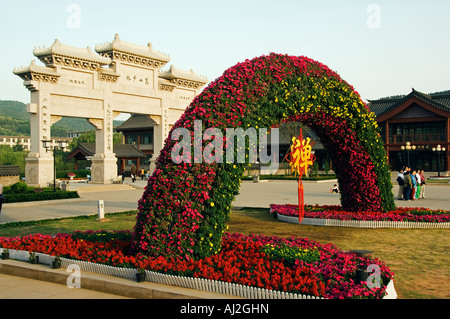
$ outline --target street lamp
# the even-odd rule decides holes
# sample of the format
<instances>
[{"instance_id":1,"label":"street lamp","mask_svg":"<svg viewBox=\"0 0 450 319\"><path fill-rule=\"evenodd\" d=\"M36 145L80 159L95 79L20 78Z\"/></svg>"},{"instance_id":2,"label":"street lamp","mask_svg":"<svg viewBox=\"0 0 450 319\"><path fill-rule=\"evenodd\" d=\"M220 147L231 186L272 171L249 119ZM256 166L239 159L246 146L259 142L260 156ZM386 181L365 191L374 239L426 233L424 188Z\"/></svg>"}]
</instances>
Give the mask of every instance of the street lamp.
<instances>
[{"instance_id":1,"label":"street lamp","mask_svg":"<svg viewBox=\"0 0 450 319\"><path fill-rule=\"evenodd\" d=\"M442 147L441 149L441 145L437 145L437 147L433 147L432 150L433 152L437 152L438 160L437 166L438 172L438 177L440 177L440 151L445 152L445 147Z\"/></svg>"},{"instance_id":2,"label":"street lamp","mask_svg":"<svg viewBox=\"0 0 450 319\"><path fill-rule=\"evenodd\" d=\"M53 159L54 163L53 172L53 192L56 192L56 153L57 145L53 146ZM42 140L43 147L46 149L46 152L52 149L51 140ZM60 150L64 150L65 147L66 149L67 143L67 142L63 140L59 140L58 142L57 140L58 146L58 147Z\"/></svg>"},{"instance_id":3,"label":"street lamp","mask_svg":"<svg viewBox=\"0 0 450 319\"><path fill-rule=\"evenodd\" d=\"M405 146L401 146L402 151L403 150L406 150L407 152L407 157L408 167L412 167L410 165L410 160L409 153L411 150L415 150L416 148L416 146L415 145L411 145L411 144L412 143L408 142L407 141Z\"/></svg>"}]
</instances>

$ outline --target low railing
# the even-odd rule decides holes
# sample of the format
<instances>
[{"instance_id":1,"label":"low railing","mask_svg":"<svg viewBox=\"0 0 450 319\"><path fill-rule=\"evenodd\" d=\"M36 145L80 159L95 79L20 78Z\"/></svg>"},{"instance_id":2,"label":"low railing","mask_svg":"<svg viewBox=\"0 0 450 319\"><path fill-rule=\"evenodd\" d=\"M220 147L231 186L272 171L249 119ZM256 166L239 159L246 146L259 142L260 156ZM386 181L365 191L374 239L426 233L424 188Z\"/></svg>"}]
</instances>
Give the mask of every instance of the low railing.
<instances>
[{"instance_id":1,"label":"low railing","mask_svg":"<svg viewBox=\"0 0 450 319\"><path fill-rule=\"evenodd\" d=\"M336 227L344 227L367 228L402 228L437 229L446 229L450 228L450 223L448 222L437 223L431 222L422 222L400 221L386 221L364 220L347 220L331 219L309 218L304 217L302 221L301 225L327 226ZM293 223L299 223L299 220L298 216L288 216L280 214L277 214L277 219L284 222Z\"/></svg>"},{"instance_id":2,"label":"low railing","mask_svg":"<svg viewBox=\"0 0 450 319\"><path fill-rule=\"evenodd\" d=\"M392 144L406 144L406 142L415 143L442 143L446 142L445 137L445 135L440 133L435 133L437 134L433 134L411 135L390 135L389 138L389 143Z\"/></svg>"},{"instance_id":3,"label":"low railing","mask_svg":"<svg viewBox=\"0 0 450 319\"><path fill-rule=\"evenodd\" d=\"M272 290L248 286L215 280L211 280L202 278L187 277L164 274L146 270L145 280L149 282L192 289L214 293L232 296L249 299L323 299L325 298L306 295ZM89 262L64 258L60 258L62 268L67 268L72 265L77 265L80 271L88 272L128 279L132 280L136 280L137 269L129 268L117 267ZM21 261L29 261L30 253L26 251L9 249L9 258ZM55 257L47 254L39 253L34 254L39 257L39 264L51 265ZM390 298L397 296L391 280L386 291ZM3 247L0 251L3 252Z\"/></svg>"}]
</instances>

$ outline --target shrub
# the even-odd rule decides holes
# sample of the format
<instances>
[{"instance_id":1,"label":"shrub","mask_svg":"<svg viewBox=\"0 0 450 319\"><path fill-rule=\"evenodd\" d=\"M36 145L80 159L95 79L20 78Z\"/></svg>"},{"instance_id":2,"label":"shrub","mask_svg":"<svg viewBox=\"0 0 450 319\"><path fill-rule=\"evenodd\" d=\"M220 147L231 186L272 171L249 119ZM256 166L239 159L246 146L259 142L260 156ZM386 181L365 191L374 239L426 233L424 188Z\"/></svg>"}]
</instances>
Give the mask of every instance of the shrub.
<instances>
[{"instance_id":1,"label":"shrub","mask_svg":"<svg viewBox=\"0 0 450 319\"><path fill-rule=\"evenodd\" d=\"M68 191L46 192L45 191L41 193L33 193L11 194L4 194L5 199L5 203L25 202L34 201L51 200L62 199L79 198L78 192L74 191Z\"/></svg>"},{"instance_id":2,"label":"shrub","mask_svg":"<svg viewBox=\"0 0 450 319\"><path fill-rule=\"evenodd\" d=\"M305 263L311 264L320 260L320 256L317 249L306 248L288 245L283 243L277 245L269 244L263 246L261 250L272 258L284 262L285 266L290 267L294 266L297 260L302 261Z\"/></svg>"},{"instance_id":3,"label":"shrub","mask_svg":"<svg viewBox=\"0 0 450 319\"><path fill-rule=\"evenodd\" d=\"M10 190L13 194L23 194L28 192L28 187L26 183L21 182L17 182L17 183L11 185Z\"/></svg>"}]
</instances>

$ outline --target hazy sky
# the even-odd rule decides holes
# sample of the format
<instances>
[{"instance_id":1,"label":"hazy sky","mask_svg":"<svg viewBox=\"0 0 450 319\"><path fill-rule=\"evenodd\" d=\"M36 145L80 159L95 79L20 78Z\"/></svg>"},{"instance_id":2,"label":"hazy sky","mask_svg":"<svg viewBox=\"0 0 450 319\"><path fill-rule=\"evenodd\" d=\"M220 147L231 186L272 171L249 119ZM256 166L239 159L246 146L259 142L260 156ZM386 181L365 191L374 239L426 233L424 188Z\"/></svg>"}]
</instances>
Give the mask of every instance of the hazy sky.
<instances>
[{"instance_id":1,"label":"hazy sky","mask_svg":"<svg viewBox=\"0 0 450 319\"><path fill-rule=\"evenodd\" d=\"M117 32L123 40L143 45L152 42L153 48L170 55L171 60L164 69L172 64L176 67L187 70L191 69L213 80L218 77L228 68L241 61L273 52L294 55L304 55L328 65L359 92L364 100L409 93L413 87L418 90L427 93L450 89L450 20L448 16L450 9L450 0L422 1L356 1L293 1L283 0L271 1L259 0L195 1L119 1L35 0L5 1L0 1L0 98L29 102L29 93L22 84L22 80L11 72L15 67L26 66L34 59L41 64L32 53L35 46L50 46L57 37L64 44L80 47L94 46L100 43L112 40Z\"/></svg>"}]
</instances>

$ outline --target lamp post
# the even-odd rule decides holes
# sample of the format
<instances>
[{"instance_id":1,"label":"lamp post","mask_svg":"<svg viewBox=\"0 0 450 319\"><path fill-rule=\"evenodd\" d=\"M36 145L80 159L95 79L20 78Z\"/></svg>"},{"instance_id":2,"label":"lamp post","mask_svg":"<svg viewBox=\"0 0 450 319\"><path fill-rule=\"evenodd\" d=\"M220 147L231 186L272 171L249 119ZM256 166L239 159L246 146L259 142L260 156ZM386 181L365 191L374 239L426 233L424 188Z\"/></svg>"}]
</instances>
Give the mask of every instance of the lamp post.
<instances>
[{"instance_id":1,"label":"lamp post","mask_svg":"<svg viewBox=\"0 0 450 319\"><path fill-rule=\"evenodd\" d=\"M442 147L441 149L441 145L437 145L437 147L433 147L432 150L432 151L437 153L438 163L437 161L438 177L440 177L440 152L445 152L445 147Z\"/></svg>"},{"instance_id":2,"label":"lamp post","mask_svg":"<svg viewBox=\"0 0 450 319\"><path fill-rule=\"evenodd\" d=\"M416 146L415 145L411 145L411 143L410 142L406 142L406 145L402 146L401 147L402 150L406 150L407 152L407 157L408 167L412 167L410 165L410 160L409 153L411 150L415 150L416 148Z\"/></svg>"},{"instance_id":3,"label":"lamp post","mask_svg":"<svg viewBox=\"0 0 450 319\"><path fill-rule=\"evenodd\" d=\"M56 192L56 153L57 145L53 146L53 159L54 163L53 172L53 192ZM43 146L46 150L47 153L52 147L51 142L51 140L42 140ZM58 148L61 150L65 150L63 149L67 146L67 142L62 140L60 140L56 143L58 143Z\"/></svg>"}]
</instances>

